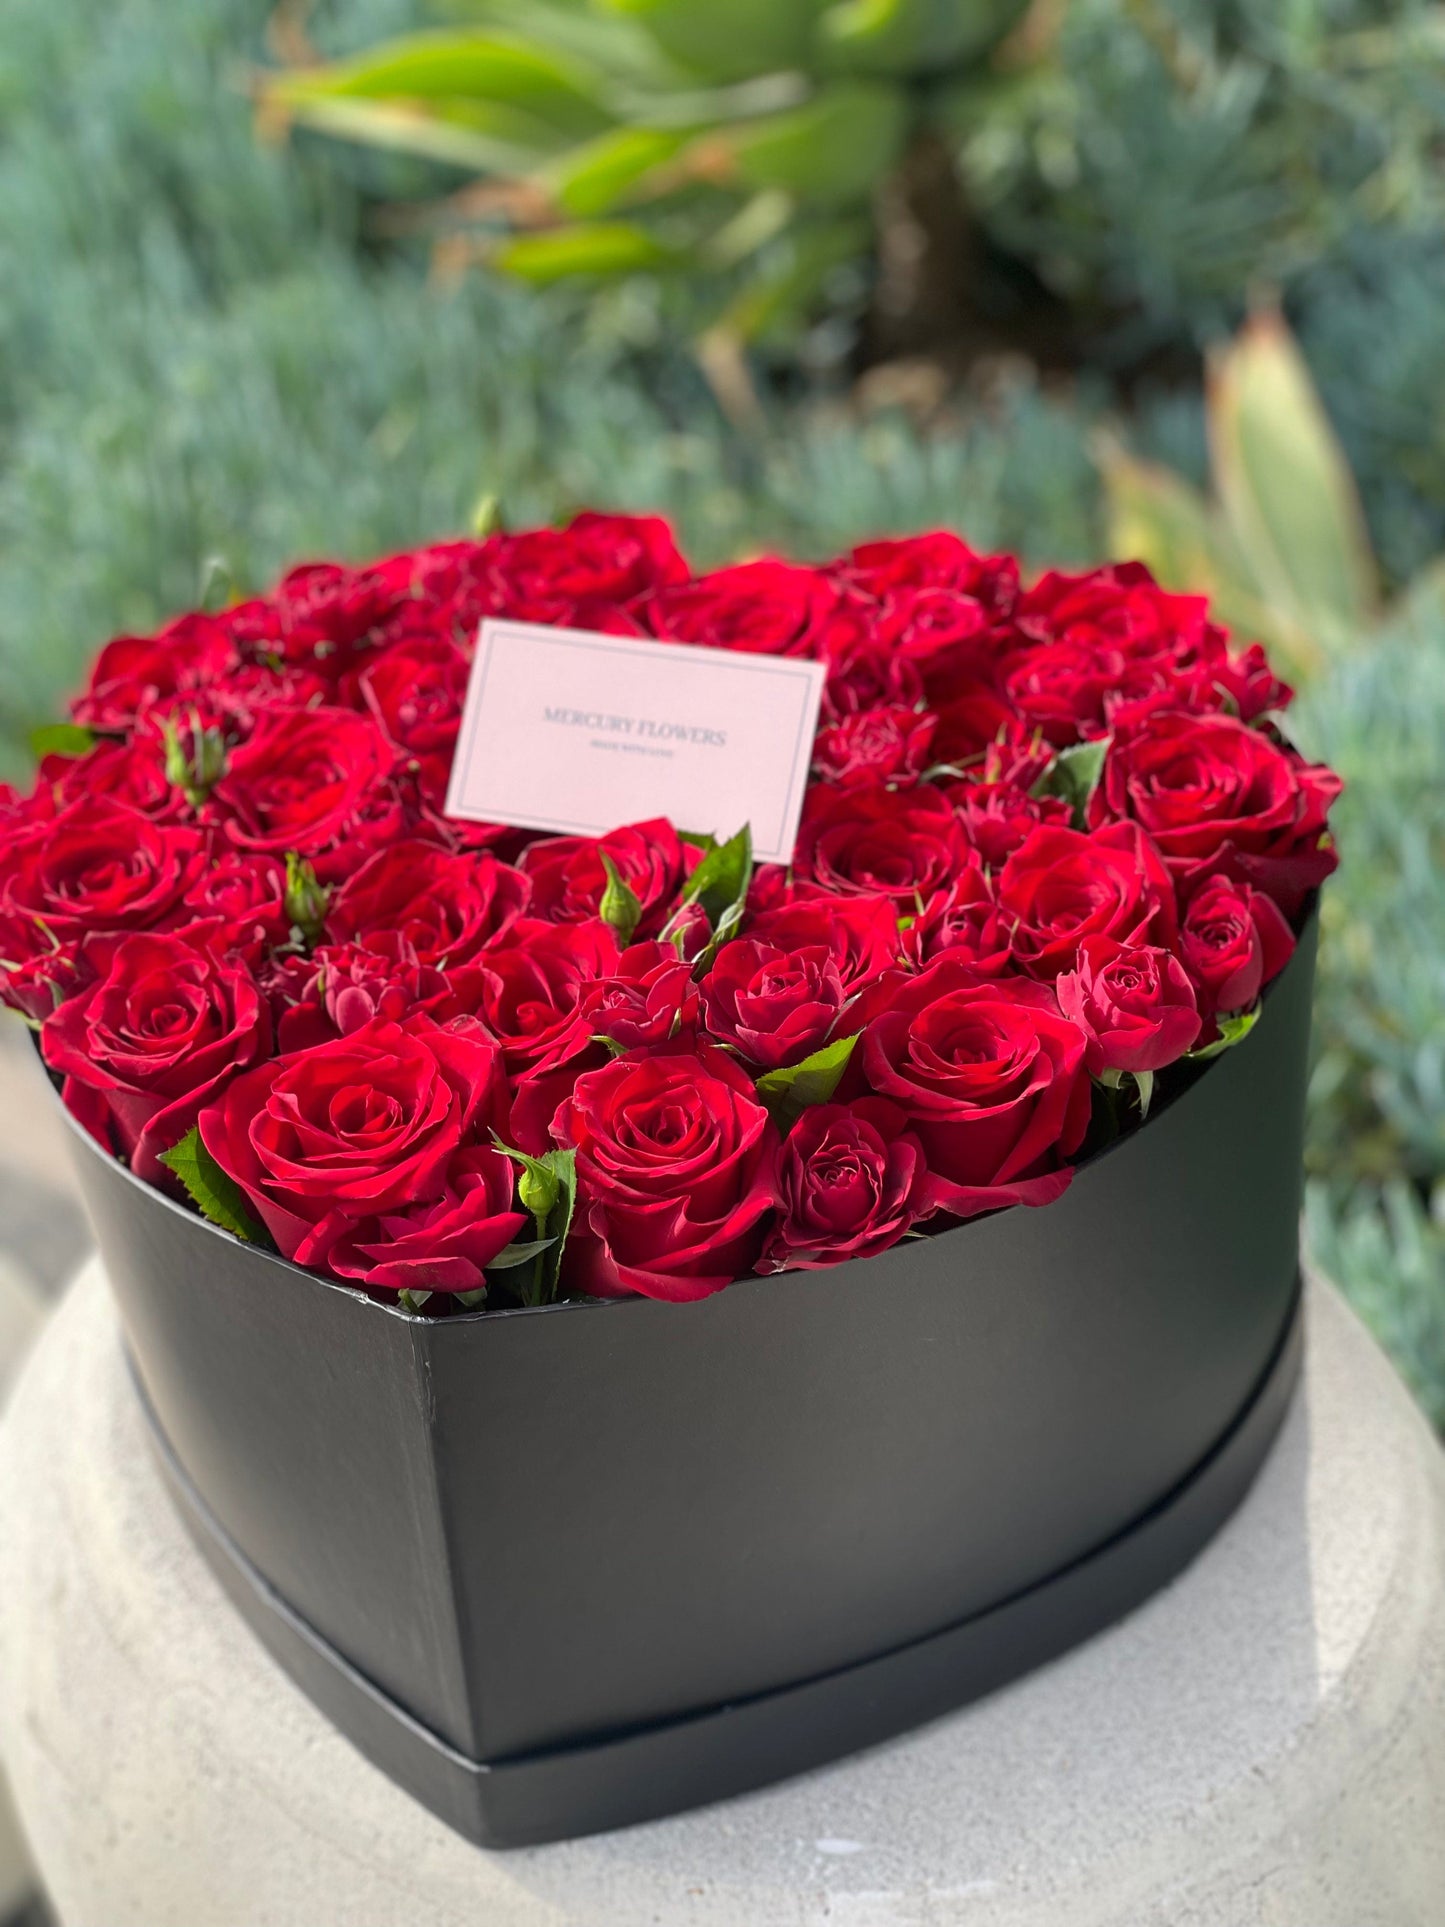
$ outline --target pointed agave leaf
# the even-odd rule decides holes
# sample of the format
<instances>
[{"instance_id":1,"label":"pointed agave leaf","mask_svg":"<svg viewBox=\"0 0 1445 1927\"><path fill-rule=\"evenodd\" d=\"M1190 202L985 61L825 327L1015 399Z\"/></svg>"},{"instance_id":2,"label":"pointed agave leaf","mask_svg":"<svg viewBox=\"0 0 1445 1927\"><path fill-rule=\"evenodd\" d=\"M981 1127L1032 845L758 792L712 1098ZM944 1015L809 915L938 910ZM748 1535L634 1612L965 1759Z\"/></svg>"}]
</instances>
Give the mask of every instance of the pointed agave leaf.
<instances>
[{"instance_id":1,"label":"pointed agave leaf","mask_svg":"<svg viewBox=\"0 0 1445 1927\"><path fill-rule=\"evenodd\" d=\"M808 1106L831 1101L858 1041L858 1033L828 1043L796 1065L766 1072L757 1081L757 1093L780 1125L787 1127Z\"/></svg>"},{"instance_id":2,"label":"pointed agave leaf","mask_svg":"<svg viewBox=\"0 0 1445 1927\"><path fill-rule=\"evenodd\" d=\"M1060 751L1049 766L1032 786L1029 793L1034 798L1057 797L1066 802L1072 810L1074 828L1086 830L1089 804L1100 780L1112 738L1105 737L1070 746Z\"/></svg>"},{"instance_id":3,"label":"pointed agave leaf","mask_svg":"<svg viewBox=\"0 0 1445 1927\"><path fill-rule=\"evenodd\" d=\"M608 277L676 266L683 257L644 229L632 223L611 221L565 225L513 236L499 243L489 257L494 268L536 285L546 285L573 275Z\"/></svg>"},{"instance_id":4,"label":"pointed agave leaf","mask_svg":"<svg viewBox=\"0 0 1445 1927\"><path fill-rule=\"evenodd\" d=\"M1026 10L1027 0L831 0L819 20L819 41L831 66L873 73L894 73L910 76L955 68L980 59L1009 34Z\"/></svg>"},{"instance_id":5,"label":"pointed agave leaf","mask_svg":"<svg viewBox=\"0 0 1445 1927\"><path fill-rule=\"evenodd\" d=\"M841 82L822 88L802 106L699 135L699 155L715 175L730 176L752 189L780 189L825 209L849 208L866 202L898 157L906 133L908 110L903 90L891 86Z\"/></svg>"},{"instance_id":6,"label":"pointed agave leaf","mask_svg":"<svg viewBox=\"0 0 1445 1927\"><path fill-rule=\"evenodd\" d=\"M198 1127L193 1125L189 1132L170 1150L161 1154L159 1160L176 1176L203 1217L246 1242L269 1246L271 1241L263 1227L252 1217L245 1193L212 1157L201 1139Z\"/></svg>"},{"instance_id":7,"label":"pointed agave leaf","mask_svg":"<svg viewBox=\"0 0 1445 1927\"><path fill-rule=\"evenodd\" d=\"M685 131L627 126L610 130L593 140L576 146L537 172L536 183L566 215L579 219L592 219L609 214L629 199L647 196L648 180L676 156L687 138Z\"/></svg>"},{"instance_id":8,"label":"pointed agave leaf","mask_svg":"<svg viewBox=\"0 0 1445 1927\"><path fill-rule=\"evenodd\" d=\"M727 0L727 4L708 4L708 0L598 0L602 10L633 20L675 63L706 80L726 82L777 71L802 69L806 66L812 29L812 6L795 0Z\"/></svg>"},{"instance_id":9,"label":"pointed agave leaf","mask_svg":"<svg viewBox=\"0 0 1445 1927\"><path fill-rule=\"evenodd\" d=\"M1225 520L1267 598L1287 611L1326 654L1353 645L1374 622L1378 605L1378 574L1352 475L1293 338L1279 313L1256 316L1211 364L1208 388L1208 425L1216 481Z\"/></svg>"}]
</instances>

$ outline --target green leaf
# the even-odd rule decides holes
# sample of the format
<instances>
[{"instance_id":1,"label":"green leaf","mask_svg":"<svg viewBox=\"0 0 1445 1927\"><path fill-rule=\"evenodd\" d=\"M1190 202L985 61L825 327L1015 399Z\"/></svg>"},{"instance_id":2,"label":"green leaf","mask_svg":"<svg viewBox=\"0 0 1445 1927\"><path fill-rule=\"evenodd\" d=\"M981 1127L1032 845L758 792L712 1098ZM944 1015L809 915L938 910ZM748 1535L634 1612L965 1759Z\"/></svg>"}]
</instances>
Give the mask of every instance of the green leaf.
<instances>
[{"instance_id":1,"label":"green leaf","mask_svg":"<svg viewBox=\"0 0 1445 1927\"><path fill-rule=\"evenodd\" d=\"M1251 567L1266 600L1286 611L1327 653L1355 647L1378 612L1378 572L1351 472L1291 333L1279 313L1258 314L1210 365L1207 410L1213 468L1225 521Z\"/></svg>"},{"instance_id":2,"label":"green leaf","mask_svg":"<svg viewBox=\"0 0 1445 1927\"><path fill-rule=\"evenodd\" d=\"M599 222L559 226L502 240L489 257L494 268L536 285L545 285L575 275L607 277L675 266L682 257L643 228L627 222Z\"/></svg>"},{"instance_id":3,"label":"green leaf","mask_svg":"<svg viewBox=\"0 0 1445 1927\"><path fill-rule=\"evenodd\" d=\"M53 754L69 757L85 756L95 745L97 738L91 730L71 723L54 723L37 727L30 733L29 746L37 760Z\"/></svg>"},{"instance_id":4,"label":"green leaf","mask_svg":"<svg viewBox=\"0 0 1445 1927\"><path fill-rule=\"evenodd\" d=\"M865 204L896 161L906 133L909 109L901 87L842 82L821 88L811 100L796 108L698 136L714 170L724 161L742 184L753 189L780 189L825 210Z\"/></svg>"},{"instance_id":5,"label":"green leaf","mask_svg":"<svg viewBox=\"0 0 1445 1927\"><path fill-rule=\"evenodd\" d=\"M599 917L617 933L619 942L624 948L629 944L642 914L641 901L622 876L611 856L603 849L599 853L607 878L607 884L599 904Z\"/></svg>"},{"instance_id":6,"label":"green leaf","mask_svg":"<svg viewBox=\"0 0 1445 1927\"><path fill-rule=\"evenodd\" d=\"M403 1310L413 1313L419 1313L434 1293L429 1290L421 1290L415 1291L403 1289L398 1292L398 1303Z\"/></svg>"},{"instance_id":7,"label":"green leaf","mask_svg":"<svg viewBox=\"0 0 1445 1927\"><path fill-rule=\"evenodd\" d=\"M270 1247L271 1241L265 1230L251 1215L245 1193L215 1160L204 1145L196 1125L177 1144L159 1156L159 1161L176 1176L203 1217L247 1242Z\"/></svg>"},{"instance_id":8,"label":"green leaf","mask_svg":"<svg viewBox=\"0 0 1445 1927\"><path fill-rule=\"evenodd\" d=\"M836 0L821 13L818 38L831 66L908 76L952 70L983 58L1012 30L1027 9L1027 0Z\"/></svg>"},{"instance_id":9,"label":"green leaf","mask_svg":"<svg viewBox=\"0 0 1445 1927\"><path fill-rule=\"evenodd\" d=\"M757 1093L781 1125L789 1124L807 1107L832 1100L858 1040L858 1032L832 1041L796 1065L765 1072L757 1081Z\"/></svg>"},{"instance_id":10,"label":"green leaf","mask_svg":"<svg viewBox=\"0 0 1445 1927\"><path fill-rule=\"evenodd\" d=\"M505 527L500 498L494 491L484 491L477 501L470 516L471 530L476 539L480 541L502 531Z\"/></svg>"},{"instance_id":11,"label":"green leaf","mask_svg":"<svg viewBox=\"0 0 1445 1927\"><path fill-rule=\"evenodd\" d=\"M753 870L751 830L747 823L732 838L709 849L683 888L681 904L699 903L707 917L713 935L696 963L701 972L723 944L735 933L743 917ZM662 934L664 940L671 940L679 917L675 914Z\"/></svg>"},{"instance_id":12,"label":"green leaf","mask_svg":"<svg viewBox=\"0 0 1445 1927\"><path fill-rule=\"evenodd\" d=\"M683 130L628 127L613 129L594 140L576 146L538 171L536 181L564 212L577 219L591 219L608 214L638 188L646 189L648 176L672 160L688 138Z\"/></svg>"},{"instance_id":13,"label":"green leaf","mask_svg":"<svg viewBox=\"0 0 1445 1927\"><path fill-rule=\"evenodd\" d=\"M199 587L198 606L207 613L215 613L222 610L237 599L238 590L233 572L227 560L222 556L213 554L207 557L202 566Z\"/></svg>"},{"instance_id":14,"label":"green leaf","mask_svg":"<svg viewBox=\"0 0 1445 1927\"><path fill-rule=\"evenodd\" d=\"M558 58L543 46L518 35L468 31L420 33L388 41L346 60L289 70L272 78L266 86L266 101L293 112L322 100L354 99L424 105L433 112L461 108L460 125L471 124L477 107L490 107L566 138L588 138L612 123L614 117L602 101L606 83L583 60Z\"/></svg>"},{"instance_id":15,"label":"green leaf","mask_svg":"<svg viewBox=\"0 0 1445 1927\"><path fill-rule=\"evenodd\" d=\"M552 1237L525 1242L513 1242L490 1260L484 1268L488 1271L510 1269L529 1262L543 1252L551 1248L557 1242Z\"/></svg>"},{"instance_id":16,"label":"green leaf","mask_svg":"<svg viewBox=\"0 0 1445 1927\"><path fill-rule=\"evenodd\" d=\"M485 1285L473 1291L458 1293L454 1294L454 1303L468 1310L475 1308L483 1303L487 1295Z\"/></svg>"},{"instance_id":17,"label":"green leaf","mask_svg":"<svg viewBox=\"0 0 1445 1927\"><path fill-rule=\"evenodd\" d=\"M1029 793L1034 798L1059 797L1071 807L1074 828L1086 830L1089 803L1099 783L1112 737L1104 737L1064 748L1032 786Z\"/></svg>"},{"instance_id":18,"label":"green leaf","mask_svg":"<svg viewBox=\"0 0 1445 1927\"><path fill-rule=\"evenodd\" d=\"M1190 1061L1205 1061L1213 1058L1242 1041L1255 1026L1261 1013L1261 1005L1257 1002L1250 1009L1217 1018L1219 1036L1209 1044L1185 1054Z\"/></svg>"},{"instance_id":19,"label":"green leaf","mask_svg":"<svg viewBox=\"0 0 1445 1927\"><path fill-rule=\"evenodd\" d=\"M1138 1104L1141 1122L1146 1119L1151 1104L1156 1075L1152 1071L1134 1072L1112 1069L1107 1069L1100 1074L1098 1081L1106 1090L1121 1091L1132 1084Z\"/></svg>"},{"instance_id":20,"label":"green leaf","mask_svg":"<svg viewBox=\"0 0 1445 1927\"><path fill-rule=\"evenodd\" d=\"M536 1306L551 1302L556 1297L561 1266L576 1204L575 1150L558 1148L536 1158L494 1137L497 1148L520 1165L524 1174L551 1203L545 1219L537 1219L538 1238L528 1250L528 1257L535 1261L529 1278L514 1287L525 1305ZM507 1267L524 1265L529 1259L516 1258Z\"/></svg>"},{"instance_id":21,"label":"green leaf","mask_svg":"<svg viewBox=\"0 0 1445 1927\"><path fill-rule=\"evenodd\" d=\"M610 13L632 18L672 59L710 81L740 80L768 72L802 69L806 66L812 27L812 6L795 0L726 0L726 4L709 4L709 0L600 0L600 6Z\"/></svg>"}]
</instances>

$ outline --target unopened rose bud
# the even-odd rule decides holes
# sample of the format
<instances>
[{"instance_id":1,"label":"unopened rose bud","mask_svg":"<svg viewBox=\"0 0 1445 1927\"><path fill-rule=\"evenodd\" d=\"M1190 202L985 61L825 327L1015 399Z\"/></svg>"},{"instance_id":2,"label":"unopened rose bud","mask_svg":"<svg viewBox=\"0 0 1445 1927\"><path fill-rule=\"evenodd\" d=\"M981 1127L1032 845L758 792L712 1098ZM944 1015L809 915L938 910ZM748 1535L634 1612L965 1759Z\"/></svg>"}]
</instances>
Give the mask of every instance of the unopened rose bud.
<instances>
[{"instance_id":1,"label":"unopened rose bud","mask_svg":"<svg viewBox=\"0 0 1445 1927\"><path fill-rule=\"evenodd\" d=\"M557 1202L559 1186L555 1175L543 1165L534 1164L524 1169L518 1185L519 1200L523 1208L530 1212L539 1225L545 1224Z\"/></svg>"}]
</instances>

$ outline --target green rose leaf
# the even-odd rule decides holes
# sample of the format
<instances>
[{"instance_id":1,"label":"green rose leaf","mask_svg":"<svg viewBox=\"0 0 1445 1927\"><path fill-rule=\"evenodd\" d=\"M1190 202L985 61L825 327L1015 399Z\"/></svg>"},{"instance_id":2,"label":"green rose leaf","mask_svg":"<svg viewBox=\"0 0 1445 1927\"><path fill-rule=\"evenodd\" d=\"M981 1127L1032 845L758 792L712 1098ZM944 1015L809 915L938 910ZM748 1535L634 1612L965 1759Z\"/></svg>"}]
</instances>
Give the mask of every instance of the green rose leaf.
<instances>
[{"instance_id":1,"label":"green rose leaf","mask_svg":"<svg viewBox=\"0 0 1445 1927\"><path fill-rule=\"evenodd\" d=\"M620 944L625 947L629 944L642 914L641 901L622 876L610 855L604 850L599 852L607 877L607 884L599 905L599 914L602 920L615 930Z\"/></svg>"},{"instance_id":2,"label":"green rose leaf","mask_svg":"<svg viewBox=\"0 0 1445 1927\"><path fill-rule=\"evenodd\" d=\"M706 915L713 935L698 961L697 970L705 969L718 949L735 933L743 917L754 866L750 825L746 825L725 843L709 847L683 889L680 908L698 902ZM672 940L679 922L676 913L663 933L664 940Z\"/></svg>"},{"instance_id":3,"label":"green rose leaf","mask_svg":"<svg viewBox=\"0 0 1445 1927\"><path fill-rule=\"evenodd\" d=\"M1073 825L1078 830L1086 829L1089 803L1099 783L1112 737L1106 737L1064 748L1032 786L1029 793L1034 798L1057 797L1066 802L1072 811Z\"/></svg>"},{"instance_id":4,"label":"green rose leaf","mask_svg":"<svg viewBox=\"0 0 1445 1927\"><path fill-rule=\"evenodd\" d=\"M398 1294L398 1301L401 1308L410 1313L419 1313L433 1294L430 1290L414 1290L401 1289Z\"/></svg>"},{"instance_id":5,"label":"green rose leaf","mask_svg":"<svg viewBox=\"0 0 1445 1927\"><path fill-rule=\"evenodd\" d=\"M532 1213L538 1236L529 1246L511 1245L486 1269L531 1267L530 1272L512 1287L528 1307L550 1303L556 1298L561 1264L575 1209L576 1193L575 1150L558 1148L536 1158L495 1138L496 1147L522 1167L518 1187L521 1204Z\"/></svg>"},{"instance_id":6,"label":"green rose leaf","mask_svg":"<svg viewBox=\"0 0 1445 1927\"><path fill-rule=\"evenodd\" d=\"M286 872L284 895L284 911L294 931L305 944L310 945L320 937L331 890L320 882L312 865L293 851L288 851L285 858Z\"/></svg>"},{"instance_id":7,"label":"green rose leaf","mask_svg":"<svg viewBox=\"0 0 1445 1927\"><path fill-rule=\"evenodd\" d=\"M93 748L97 739L92 730L70 723L54 723L37 727L30 734L29 747L37 759L53 754L69 757L83 757Z\"/></svg>"},{"instance_id":8,"label":"green rose leaf","mask_svg":"<svg viewBox=\"0 0 1445 1927\"><path fill-rule=\"evenodd\" d=\"M1117 1091L1132 1085L1137 1098L1141 1122L1147 1118L1152 1099L1155 1082L1155 1073L1151 1071L1131 1072L1111 1069L1103 1072L1098 1080L1106 1089Z\"/></svg>"},{"instance_id":9,"label":"green rose leaf","mask_svg":"<svg viewBox=\"0 0 1445 1927\"><path fill-rule=\"evenodd\" d=\"M833 1097L858 1040L858 1032L830 1042L797 1064L766 1072L757 1080L757 1093L781 1126L786 1128L809 1106L829 1101Z\"/></svg>"},{"instance_id":10,"label":"green rose leaf","mask_svg":"<svg viewBox=\"0 0 1445 1927\"><path fill-rule=\"evenodd\" d=\"M271 1242L265 1230L251 1215L245 1193L214 1159L201 1140L198 1127L194 1126L178 1143L158 1159L176 1176L203 1217L245 1241L269 1247Z\"/></svg>"},{"instance_id":11,"label":"green rose leaf","mask_svg":"<svg viewBox=\"0 0 1445 1927\"><path fill-rule=\"evenodd\" d=\"M1261 1005L1257 1002L1250 1009L1218 1017L1219 1036L1207 1045L1186 1053L1190 1061L1205 1061L1213 1058L1242 1041L1254 1027L1261 1013Z\"/></svg>"}]
</instances>

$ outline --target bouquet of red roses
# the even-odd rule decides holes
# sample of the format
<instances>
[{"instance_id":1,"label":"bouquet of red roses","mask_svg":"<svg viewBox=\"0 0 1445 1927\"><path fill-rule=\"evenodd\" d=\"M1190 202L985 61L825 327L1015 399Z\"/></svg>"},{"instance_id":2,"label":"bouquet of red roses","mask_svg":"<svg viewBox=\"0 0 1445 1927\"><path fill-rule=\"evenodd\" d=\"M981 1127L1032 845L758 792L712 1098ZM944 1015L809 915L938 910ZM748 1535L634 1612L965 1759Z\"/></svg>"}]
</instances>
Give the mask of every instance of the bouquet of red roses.
<instances>
[{"instance_id":1,"label":"bouquet of red roses","mask_svg":"<svg viewBox=\"0 0 1445 1927\"><path fill-rule=\"evenodd\" d=\"M31 1020L69 1110L106 1149L234 1234L407 1307L544 1302L559 1294L700 1298L748 1272L829 1265L995 1208L1057 1198L1078 1159L1142 1120L1153 1097L1248 1031L1263 987L1288 961L1308 895L1336 865L1325 819L1340 783L1289 747L1272 720L1291 698L1255 645L1235 654L1199 598L1167 594L1137 565L1023 582L1014 557L978 555L949 533L868 544L821 568L765 559L694 576L661 520L582 514L569 527L436 545L355 570L325 563L294 569L271 595L108 643L26 797L0 790L0 995ZM828 678L794 863L754 868L746 828L722 843L657 819L590 840L447 820L442 807L477 626L487 615L822 660Z\"/></svg>"}]
</instances>

